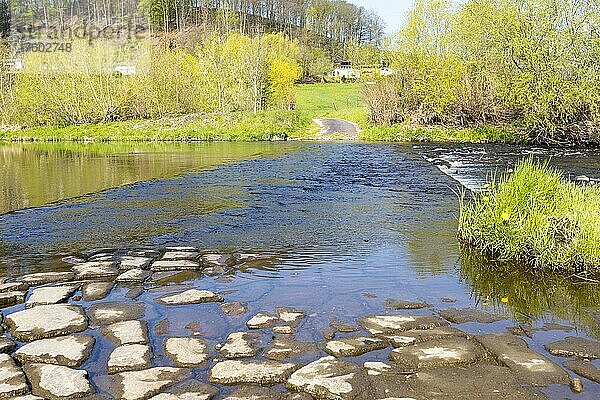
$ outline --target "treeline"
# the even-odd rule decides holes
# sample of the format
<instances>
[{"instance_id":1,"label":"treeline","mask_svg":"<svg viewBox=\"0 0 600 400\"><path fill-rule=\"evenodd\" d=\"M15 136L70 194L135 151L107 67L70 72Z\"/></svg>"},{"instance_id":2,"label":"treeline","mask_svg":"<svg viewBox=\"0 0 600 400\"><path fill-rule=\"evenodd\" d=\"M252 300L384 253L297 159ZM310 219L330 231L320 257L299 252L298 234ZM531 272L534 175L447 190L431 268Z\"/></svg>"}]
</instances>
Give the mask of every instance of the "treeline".
<instances>
[{"instance_id":1,"label":"treeline","mask_svg":"<svg viewBox=\"0 0 600 400\"><path fill-rule=\"evenodd\" d=\"M396 41L395 50L391 56L396 75L364 90L372 122L387 124L402 123L469 127L491 125L507 127L526 133L532 142L556 145L579 144L600 144L600 0L469 0L456 7L448 0L418 0Z\"/></svg>"}]
</instances>

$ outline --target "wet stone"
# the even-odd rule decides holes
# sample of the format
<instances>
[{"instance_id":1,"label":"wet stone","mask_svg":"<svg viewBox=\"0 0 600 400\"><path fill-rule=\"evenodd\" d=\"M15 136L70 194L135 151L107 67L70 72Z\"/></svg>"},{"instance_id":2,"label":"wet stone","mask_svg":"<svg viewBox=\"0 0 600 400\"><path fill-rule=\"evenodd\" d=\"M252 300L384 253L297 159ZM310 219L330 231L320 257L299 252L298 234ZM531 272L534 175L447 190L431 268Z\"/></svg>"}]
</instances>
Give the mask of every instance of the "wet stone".
<instances>
[{"instance_id":1,"label":"wet stone","mask_svg":"<svg viewBox=\"0 0 600 400\"><path fill-rule=\"evenodd\" d=\"M56 304L65 302L78 290L78 286L71 285L67 286L59 286L41 287L34 289L27 300L25 305L27 308L42 305Z\"/></svg>"},{"instance_id":2,"label":"wet stone","mask_svg":"<svg viewBox=\"0 0 600 400\"><path fill-rule=\"evenodd\" d=\"M34 341L23 346L16 351L13 356L20 364L35 363L53 364L71 367L78 367L90 356L95 340L91 335L81 334L45 339Z\"/></svg>"},{"instance_id":3,"label":"wet stone","mask_svg":"<svg viewBox=\"0 0 600 400\"><path fill-rule=\"evenodd\" d=\"M208 290L203 290L191 289L187 291L164 295L157 298L156 301L160 304L170 306L185 305L215 302L222 302L223 298Z\"/></svg>"},{"instance_id":4,"label":"wet stone","mask_svg":"<svg viewBox=\"0 0 600 400\"><path fill-rule=\"evenodd\" d=\"M293 373L286 383L286 387L290 390L309 393L319 399L342 400L350 400L367 398L368 383L364 371L358 365L351 363L337 360L334 356L322 358L309 364Z\"/></svg>"},{"instance_id":5,"label":"wet stone","mask_svg":"<svg viewBox=\"0 0 600 400\"><path fill-rule=\"evenodd\" d=\"M13 337L18 340L27 342L39 339L54 337L84 331L88 326L86 317L81 307L77 306L60 304L62 305L44 305L35 307L14 313L7 316L6 322L10 329Z\"/></svg>"},{"instance_id":6,"label":"wet stone","mask_svg":"<svg viewBox=\"0 0 600 400\"><path fill-rule=\"evenodd\" d=\"M109 261L110 262L104 261L100 262L94 261L76 265L72 267L72 270L75 275L75 278L81 280L111 280L115 278L118 274L118 270L113 262Z\"/></svg>"},{"instance_id":7,"label":"wet stone","mask_svg":"<svg viewBox=\"0 0 600 400\"><path fill-rule=\"evenodd\" d=\"M93 394L94 390L88 380L86 371L73 369L63 366L47 364L27 364L23 368L31 385L33 394L50 399L71 399L78 398Z\"/></svg>"},{"instance_id":8,"label":"wet stone","mask_svg":"<svg viewBox=\"0 0 600 400\"><path fill-rule=\"evenodd\" d=\"M324 349L327 353L337 357L352 357L361 355L371 351L380 350L388 347L388 343L386 341L376 338L358 336L353 337L346 337L330 341L326 343Z\"/></svg>"},{"instance_id":9,"label":"wet stone","mask_svg":"<svg viewBox=\"0 0 600 400\"><path fill-rule=\"evenodd\" d=\"M307 352L317 352L317 347L314 343L306 342L299 342L294 340L282 338L276 338L265 351L264 356L266 358L276 360L281 360L291 358Z\"/></svg>"},{"instance_id":10,"label":"wet stone","mask_svg":"<svg viewBox=\"0 0 600 400\"><path fill-rule=\"evenodd\" d=\"M143 283L151 274L151 272L140 269L130 269L118 276L114 281L121 283Z\"/></svg>"},{"instance_id":11,"label":"wet stone","mask_svg":"<svg viewBox=\"0 0 600 400\"><path fill-rule=\"evenodd\" d=\"M510 334L504 333L498 334L490 334L477 336L476 340L480 342L496 359L501 364L509 368L522 380L534 386L546 386L550 384L567 384L569 380L568 374L560 367L542 355L528 348L527 343L523 340Z\"/></svg>"},{"instance_id":12,"label":"wet stone","mask_svg":"<svg viewBox=\"0 0 600 400\"><path fill-rule=\"evenodd\" d=\"M240 332L235 332L228 335L225 344L220 349L220 354L222 357L232 359L237 358L252 357L256 355L260 352L261 348L259 347L257 342L260 337L260 335L256 333Z\"/></svg>"},{"instance_id":13,"label":"wet stone","mask_svg":"<svg viewBox=\"0 0 600 400\"><path fill-rule=\"evenodd\" d=\"M27 291L29 286L23 282L11 282L9 283L4 283L0 284L0 293L12 292L16 292Z\"/></svg>"},{"instance_id":14,"label":"wet stone","mask_svg":"<svg viewBox=\"0 0 600 400\"><path fill-rule=\"evenodd\" d=\"M118 345L133 344L144 344L148 343L147 324L143 321L134 320L128 321L118 322L101 328L101 333L107 337L110 340Z\"/></svg>"},{"instance_id":15,"label":"wet stone","mask_svg":"<svg viewBox=\"0 0 600 400\"><path fill-rule=\"evenodd\" d=\"M600 358L600 342L594 341L579 337L566 337L565 339L548 344L544 346L549 353L556 356L567 357L573 357L593 359Z\"/></svg>"},{"instance_id":16,"label":"wet stone","mask_svg":"<svg viewBox=\"0 0 600 400\"><path fill-rule=\"evenodd\" d=\"M267 388L256 386L252 386L250 387L243 387L237 390L232 394L224 398L224 400L280 400L283 398L283 394Z\"/></svg>"},{"instance_id":17,"label":"wet stone","mask_svg":"<svg viewBox=\"0 0 600 400\"><path fill-rule=\"evenodd\" d=\"M46 272L44 273L37 273L25 275L19 278L20 281L30 286L36 286L51 283L55 283L69 281L74 278L74 274L71 272Z\"/></svg>"},{"instance_id":18,"label":"wet stone","mask_svg":"<svg viewBox=\"0 0 600 400\"><path fill-rule=\"evenodd\" d=\"M210 370L209 377L210 382L229 385L236 384L247 384L272 385L285 382L288 377L299 367L295 364L269 360L265 361L260 360L256 361L227 360L218 363Z\"/></svg>"},{"instance_id":19,"label":"wet stone","mask_svg":"<svg viewBox=\"0 0 600 400\"><path fill-rule=\"evenodd\" d=\"M314 400L314 399L310 394L306 393L291 393L284 399L289 400Z\"/></svg>"},{"instance_id":20,"label":"wet stone","mask_svg":"<svg viewBox=\"0 0 600 400\"><path fill-rule=\"evenodd\" d=\"M115 285L111 282L94 282L92 283L84 284L82 288L82 292L83 300L88 301L94 301L101 300L107 297Z\"/></svg>"},{"instance_id":21,"label":"wet stone","mask_svg":"<svg viewBox=\"0 0 600 400\"><path fill-rule=\"evenodd\" d=\"M69 256L61 258L61 261L67 264L75 265L76 264L80 264L86 262L86 260L80 257L74 256Z\"/></svg>"},{"instance_id":22,"label":"wet stone","mask_svg":"<svg viewBox=\"0 0 600 400\"><path fill-rule=\"evenodd\" d=\"M162 319L154 328L154 333L156 336L160 336L168 334L170 327L171 323L170 323L169 319Z\"/></svg>"},{"instance_id":23,"label":"wet stone","mask_svg":"<svg viewBox=\"0 0 600 400\"><path fill-rule=\"evenodd\" d=\"M125 271L135 269L140 269L144 270L147 269L153 260L153 258L145 257L125 256L120 259L119 265L119 270Z\"/></svg>"},{"instance_id":24,"label":"wet stone","mask_svg":"<svg viewBox=\"0 0 600 400\"><path fill-rule=\"evenodd\" d=\"M186 260L160 260L153 262L150 268L152 272L158 272L173 271L188 270L197 270L200 268L200 264L194 261Z\"/></svg>"},{"instance_id":25,"label":"wet stone","mask_svg":"<svg viewBox=\"0 0 600 400\"><path fill-rule=\"evenodd\" d=\"M261 311L251 318L246 324L248 328L252 329L256 329L269 328L273 326L279 322L279 318L267 312Z\"/></svg>"},{"instance_id":26,"label":"wet stone","mask_svg":"<svg viewBox=\"0 0 600 400\"><path fill-rule=\"evenodd\" d=\"M295 330L294 328L290 326L285 325L283 326L275 326L272 328L272 332L275 334L291 335L295 334Z\"/></svg>"},{"instance_id":27,"label":"wet stone","mask_svg":"<svg viewBox=\"0 0 600 400\"><path fill-rule=\"evenodd\" d=\"M479 345L466 339L457 337L445 339L433 340L406 347L396 349L391 352L389 357L393 361L406 367L413 369L432 367L466 365L474 363L484 357L486 353Z\"/></svg>"},{"instance_id":28,"label":"wet stone","mask_svg":"<svg viewBox=\"0 0 600 400\"><path fill-rule=\"evenodd\" d=\"M198 258L199 257L199 253L198 252L190 251L167 251L160 260L194 260Z\"/></svg>"},{"instance_id":29,"label":"wet stone","mask_svg":"<svg viewBox=\"0 0 600 400\"><path fill-rule=\"evenodd\" d=\"M187 378L188 374L187 370L179 368L167 367L155 367L144 370L136 371L123 372L108 376L98 378L96 382L115 398L123 400L144 400L158 394L164 389Z\"/></svg>"},{"instance_id":30,"label":"wet stone","mask_svg":"<svg viewBox=\"0 0 600 400\"><path fill-rule=\"evenodd\" d=\"M338 332L344 333L348 333L355 332L359 331L360 329L357 325L348 324L338 321L333 321L329 324L331 328Z\"/></svg>"},{"instance_id":31,"label":"wet stone","mask_svg":"<svg viewBox=\"0 0 600 400\"><path fill-rule=\"evenodd\" d=\"M17 367L12 358L6 354L0 354L0 398L7 398L27 394L29 391L25 376L21 369Z\"/></svg>"},{"instance_id":32,"label":"wet stone","mask_svg":"<svg viewBox=\"0 0 600 400\"><path fill-rule=\"evenodd\" d=\"M320 332L322 336L325 340L331 340L335 338L335 330L331 328L322 328L321 327Z\"/></svg>"},{"instance_id":33,"label":"wet stone","mask_svg":"<svg viewBox=\"0 0 600 400\"><path fill-rule=\"evenodd\" d=\"M145 310L144 304L134 302L130 303L118 302L104 302L95 304L88 308L88 315L91 321L96 325L106 325L129 320L137 320L143 317Z\"/></svg>"},{"instance_id":34,"label":"wet stone","mask_svg":"<svg viewBox=\"0 0 600 400\"><path fill-rule=\"evenodd\" d=\"M600 384L600 369L588 361L580 360L569 360L564 363L565 367L576 373L578 375L585 378Z\"/></svg>"},{"instance_id":35,"label":"wet stone","mask_svg":"<svg viewBox=\"0 0 600 400\"><path fill-rule=\"evenodd\" d=\"M10 307L18 304L22 304L25 300L26 292L24 291L14 291L8 292L0 293L0 307Z\"/></svg>"},{"instance_id":36,"label":"wet stone","mask_svg":"<svg viewBox=\"0 0 600 400\"><path fill-rule=\"evenodd\" d=\"M400 315L375 315L361 318L357 321L363 328L373 335L386 334L392 334L409 330L420 329L431 329L437 327L449 325L446 322L439 318L434 316L422 316Z\"/></svg>"},{"instance_id":37,"label":"wet stone","mask_svg":"<svg viewBox=\"0 0 600 400\"><path fill-rule=\"evenodd\" d=\"M242 315L248 312L248 308L246 303L240 302L232 302L228 303L223 303L219 305L219 306L225 315L231 316L235 316Z\"/></svg>"},{"instance_id":38,"label":"wet stone","mask_svg":"<svg viewBox=\"0 0 600 400\"><path fill-rule=\"evenodd\" d=\"M16 346L16 344L10 339L6 337L0 337L0 353L12 353Z\"/></svg>"},{"instance_id":39,"label":"wet stone","mask_svg":"<svg viewBox=\"0 0 600 400\"><path fill-rule=\"evenodd\" d=\"M575 328L571 326L564 325L556 323L544 323L542 327L537 329L537 330L542 331L558 331L569 332L575 330Z\"/></svg>"},{"instance_id":40,"label":"wet stone","mask_svg":"<svg viewBox=\"0 0 600 400\"><path fill-rule=\"evenodd\" d=\"M151 365L152 352L150 346L139 344L130 344L117 347L108 357L107 366L107 371L110 373L115 373L127 371L136 371L149 368Z\"/></svg>"},{"instance_id":41,"label":"wet stone","mask_svg":"<svg viewBox=\"0 0 600 400\"><path fill-rule=\"evenodd\" d=\"M455 328L449 327L438 327L433 329L421 330L411 330L392 335L383 336L395 347L403 347L431 340L441 339L455 337L466 337L467 335L463 332Z\"/></svg>"},{"instance_id":42,"label":"wet stone","mask_svg":"<svg viewBox=\"0 0 600 400\"><path fill-rule=\"evenodd\" d=\"M284 324L288 324L295 327L298 323L306 317L306 313L303 311L288 307L276 307L276 313L280 322Z\"/></svg>"},{"instance_id":43,"label":"wet stone","mask_svg":"<svg viewBox=\"0 0 600 400\"><path fill-rule=\"evenodd\" d=\"M420 309L428 307L428 304L421 302L416 302L401 300L391 299L387 299L384 306L388 310L411 310Z\"/></svg>"},{"instance_id":44,"label":"wet stone","mask_svg":"<svg viewBox=\"0 0 600 400\"><path fill-rule=\"evenodd\" d=\"M196 380L189 380L175 385L166 389L164 393L159 394L151 398L151 400L209 400L218 394L218 390L214 387Z\"/></svg>"},{"instance_id":45,"label":"wet stone","mask_svg":"<svg viewBox=\"0 0 600 400\"><path fill-rule=\"evenodd\" d=\"M445 319L453 323L460 324L468 322L491 323L502 320L502 318L498 316L490 314L489 313L474 309L464 309L450 308L443 310L438 310L438 313Z\"/></svg>"},{"instance_id":46,"label":"wet stone","mask_svg":"<svg viewBox=\"0 0 600 400\"><path fill-rule=\"evenodd\" d=\"M164 340L164 347L165 353L177 366L188 367L193 367L201 365L208 359L208 348L204 340L195 338L174 337Z\"/></svg>"},{"instance_id":47,"label":"wet stone","mask_svg":"<svg viewBox=\"0 0 600 400\"><path fill-rule=\"evenodd\" d=\"M383 362L365 362L363 365L364 369L366 370L368 375L373 376L377 376L390 373L394 371L394 367L390 365Z\"/></svg>"},{"instance_id":48,"label":"wet stone","mask_svg":"<svg viewBox=\"0 0 600 400\"><path fill-rule=\"evenodd\" d=\"M230 267L236 264L237 260L233 256L228 254L224 255L220 254L206 254L201 257L202 262L205 266L220 267Z\"/></svg>"}]
</instances>

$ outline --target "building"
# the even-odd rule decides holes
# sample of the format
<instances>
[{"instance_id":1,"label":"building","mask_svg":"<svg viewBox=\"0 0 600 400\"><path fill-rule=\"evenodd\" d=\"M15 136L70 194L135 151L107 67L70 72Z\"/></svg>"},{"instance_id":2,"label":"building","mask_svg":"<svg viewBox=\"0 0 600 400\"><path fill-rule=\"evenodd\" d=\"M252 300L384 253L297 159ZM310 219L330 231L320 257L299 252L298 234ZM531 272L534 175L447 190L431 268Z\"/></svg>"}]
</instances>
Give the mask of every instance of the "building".
<instances>
[{"instance_id":1,"label":"building","mask_svg":"<svg viewBox=\"0 0 600 400\"><path fill-rule=\"evenodd\" d=\"M343 81L348 80L356 80L360 79L361 75L360 71L356 70L357 69L352 68L350 61L342 61L335 64L334 70L332 76L336 79Z\"/></svg>"}]
</instances>

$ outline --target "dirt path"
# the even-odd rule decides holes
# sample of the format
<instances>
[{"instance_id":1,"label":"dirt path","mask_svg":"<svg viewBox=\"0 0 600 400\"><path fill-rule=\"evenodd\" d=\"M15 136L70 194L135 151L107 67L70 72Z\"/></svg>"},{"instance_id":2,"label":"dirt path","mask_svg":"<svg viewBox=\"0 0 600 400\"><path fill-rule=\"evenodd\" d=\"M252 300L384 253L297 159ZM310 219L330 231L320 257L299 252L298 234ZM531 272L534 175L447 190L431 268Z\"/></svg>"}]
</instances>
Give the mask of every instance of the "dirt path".
<instances>
[{"instance_id":1,"label":"dirt path","mask_svg":"<svg viewBox=\"0 0 600 400\"><path fill-rule=\"evenodd\" d=\"M321 140L357 140L360 129L356 124L345 120L324 118L315 118L314 121L316 123L321 127L321 131L317 134L317 138Z\"/></svg>"}]
</instances>

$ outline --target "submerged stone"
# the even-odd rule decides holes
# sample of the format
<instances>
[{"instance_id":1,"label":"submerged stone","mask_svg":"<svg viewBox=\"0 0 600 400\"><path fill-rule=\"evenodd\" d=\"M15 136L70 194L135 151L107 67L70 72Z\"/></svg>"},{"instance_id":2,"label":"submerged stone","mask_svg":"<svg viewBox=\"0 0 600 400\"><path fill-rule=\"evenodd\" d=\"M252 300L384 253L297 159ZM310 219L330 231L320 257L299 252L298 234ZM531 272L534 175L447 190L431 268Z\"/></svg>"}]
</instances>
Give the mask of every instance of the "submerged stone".
<instances>
[{"instance_id":1,"label":"submerged stone","mask_svg":"<svg viewBox=\"0 0 600 400\"><path fill-rule=\"evenodd\" d=\"M87 378L87 372L83 370L76 370L65 366L46 364L27 364L23 368L31 385L32 394L54 400L65 400L79 398L93 394L94 390Z\"/></svg>"},{"instance_id":2,"label":"submerged stone","mask_svg":"<svg viewBox=\"0 0 600 400\"><path fill-rule=\"evenodd\" d=\"M498 316L482 311L468 308L466 309L448 308L450 309L438 310L438 313L445 319L453 323L460 324L468 322L491 323L502 320L502 318Z\"/></svg>"},{"instance_id":3,"label":"submerged stone","mask_svg":"<svg viewBox=\"0 0 600 400\"><path fill-rule=\"evenodd\" d=\"M40 305L45 305L61 303L65 302L78 290L78 286L71 285L67 286L60 286L40 287L33 290L26 302L25 307L32 307Z\"/></svg>"},{"instance_id":4,"label":"submerged stone","mask_svg":"<svg viewBox=\"0 0 600 400\"><path fill-rule=\"evenodd\" d=\"M560 367L542 355L528 348L527 343L523 340L515 336L505 333L491 334L477 336L476 340L480 342L496 359L501 364L509 368L522 380L534 386L546 386L550 384L568 384L569 380L568 374Z\"/></svg>"},{"instance_id":5,"label":"submerged stone","mask_svg":"<svg viewBox=\"0 0 600 400\"><path fill-rule=\"evenodd\" d=\"M294 372L286 382L286 387L290 390L309 393L319 399L340 400L356 400L364 398L369 398L367 392L369 385L364 372L358 365L351 363L337 360L335 357L330 356L322 358L307 365Z\"/></svg>"},{"instance_id":6,"label":"submerged stone","mask_svg":"<svg viewBox=\"0 0 600 400\"><path fill-rule=\"evenodd\" d=\"M121 283L143 283L151 274L151 272L145 270L139 269L130 269L118 276L114 281Z\"/></svg>"},{"instance_id":7,"label":"submerged stone","mask_svg":"<svg viewBox=\"0 0 600 400\"><path fill-rule=\"evenodd\" d=\"M129 320L136 320L142 318L145 312L145 308L144 304L136 302L127 303L123 302L104 302L92 305L88 310L88 314L91 321L96 325L106 325Z\"/></svg>"},{"instance_id":8,"label":"submerged stone","mask_svg":"<svg viewBox=\"0 0 600 400\"><path fill-rule=\"evenodd\" d=\"M424 330L411 330L391 335L383 336L395 347L403 347L418 343L425 342L431 340L455 337L467 337L466 333L455 328L445 326Z\"/></svg>"},{"instance_id":9,"label":"submerged stone","mask_svg":"<svg viewBox=\"0 0 600 400\"><path fill-rule=\"evenodd\" d=\"M208 290L203 290L191 289L186 291L161 296L156 299L157 302L163 305L171 306L184 305L196 304L212 302L222 302L223 298Z\"/></svg>"},{"instance_id":10,"label":"submerged stone","mask_svg":"<svg viewBox=\"0 0 600 400\"><path fill-rule=\"evenodd\" d=\"M107 262L105 261L94 261L76 265L72 267L72 270L75 275L75 278L79 280L113 280L118 274L118 270L112 261Z\"/></svg>"},{"instance_id":11,"label":"submerged stone","mask_svg":"<svg viewBox=\"0 0 600 400\"><path fill-rule=\"evenodd\" d=\"M548 344L544 346L549 353L556 356L567 357L573 357L593 359L600 358L600 342L594 341L579 337L566 337L565 339Z\"/></svg>"},{"instance_id":12,"label":"submerged stone","mask_svg":"<svg viewBox=\"0 0 600 400\"><path fill-rule=\"evenodd\" d=\"M27 394L29 390L24 373L14 362L10 356L6 354L0 354L0 398L8 398Z\"/></svg>"},{"instance_id":13,"label":"submerged stone","mask_svg":"<svg viewBox=\"0 0 600 400\"><path fill-rule=\"evenodd\" d=\"M107 297L113 288L115 283L109 282L94 282L92 283L84 284L82 288L82 292L83 300L88 301L94 301L101 300Z\"/></svg>"},{"instance_id":14,"label":"submerged stone","mask_svg":"<svg viewBox=\"0 0 600 400\"><path fill-rule=\"evenodd\" d=\"M392 299L388 299L385 303L384 308L390 310L409 310L420 309L428 307L428 304L421 302L416 302L401 300Z\"/></svg>"},{"instance_id":15,"label":"submerged stone","mask_svg":"<svg viewBox=\"0 0 600 400\"><path fill-rule=\"evenodd\" d=\"M360 330L358 326L350 324L348 324L338 321L332 321L329 326L337 332L347 333L356 332Z\"/></svg>"},{"instance_id":16,"label":"submerged stone","mask_svg":"<svg viewBox=\"0 0 600 400\"><path fill-rule=\"evenodd\" d=\"M139 344L129 344L120 346L113 350L111 354L109 355L107 363L107 371L110 373L115 373L127 371L135 371L149 368L151 365L152 352L150 346Z\"/></svg>"},{"instance_id":17,"label":"submerged stone","mask_svg":"<svg viewBox=\"0 0 600 400\"><path fill-rule=\"evenodd\" d=\"M172 338L167 338L164 342L164 347L165 353L177 366L188 367L194 367L203 364L208 358L208 348L204 340L196 338L174 337Z\"/></svg>"},{"instance_id":18,"label":"submerged stone","mask_svg":"<svg viewBox=\"0 0 600 400\"><path fill-rule=\"evenodd\" d=\"M120 259L119 265L119 269L122 270L143 269L141 270L147 269L153 260L153 258L147 257L125 256Z\"/></svg>"},{"instance_id":19,"label":"submerged stone","mask_svg":"<svg viewBox=\"0 0 600 400\"><path fill-rule=\"evenodd\" d=\"M202 262L205 266L229 267L234 265L238 262L232 255L228 254L222 255L224 254L206 254L201 257Z\"/></svg>"},{"instance_id":20,"label":"submerged stone","mask_svg":"<svg viewBox=\"0 0 600 400\"><path fill-rule=\"evenodd\" d=\"M217 363L210 371L209 376L209 382L229 385L234 384L256 384L269 386L284 382L298 367L296 364L267 360L269 361L252 361L228 360Z\"/></svg>"},{"instance_id":21,"label":"submerged stone","mask_svg":"<svg viewBox=\"0 0 600 400\"><path fill-rule=\"evenodd\" d=\"M409 315L374 315L361 318L358 319L358 323L367 331L374 335L378 335L382 334L387 335L410 330L421 329L431 329L437 327L449 325L439 317L431 316Z\"/></svg>"},{"instance_id":22,"label":"submerged stone","mask_svg":"<svg viewBox=\"0 0 600 400\"><path fill-rule=\"evenodd\" d=\"M256 333L240 332L235 332L228 335L225 344L220 349L220 354L222 357L231 359L238 358L251 357L255 356L260 352L261 348L258 346L257 341L260 337L260 335Z\"/></svg>"},{"instance_id":23,"label":"submerged stone","mask_svg":"<svg viewBox=\"0 0 600 400\"><path fill-rule=\"evenodd\" d=\"M6 323L9 327L12 335L16 340L29 342L34 340L64 335L84 331L88 326L86 317L81 307L72 305L44 305L31 308L11 314L6 317Z\"/></svg>"},{"instance_id":24,"label":"submerged stone","mask_svg":"<svg viewBox=\"0 0 600 400\"><path fill-rule=\"evenodd\" d=\"M129 321L118 322L101 328L101 333L107 337L110 340L118 345L135 344L144 344L148 343L147 325L145 321L133 320Z\"/></svg>"},{"instance_id":25,"label":"submerged stone","mask_svg":"<svg viewBox=\"0 0 600 400\"><path fill-rule=\"evenodd\" d=\"M164 389L187 378L189 372L185 369L169 367L156 367L143 370L135 371L123 372L108 376L98 378L97 382L109 392L114 398L124 400L144 400L158 394Z\"/></svg>"},{"instance_id":26,"label":"submerged stone","mask_svg":"<svg viewBox=\"0 0 600 400\"><path fill-rule=\"evenodd\" d=\"M90 356L95 340L91 335L83 334L37 340L23 346L14 353L14 357L22 364L35 363L56 364L71 367L78 367Z\"/></svg>"},{"instance_id":27,"label":"submerged stone","mask_svg":"<svg viewBox=\"0 0 600 400\"><path fill-rule=\"evenodd\" d=\"M248 312L248 310L247 303L239 302L231 302L229 303L223 303L219 305L219 306L225 315L232 316L242 315Z\"/></svg>"},{"instance_id":28,"label":"submerged stone","mask_svg":"<svg viewBox=\"0 0 600 400\"><path fill-rule=\"evenodd\" d=\"M317 347L314 343L306 342L300 342L290 339L276 338L265 351L264 356L266 358L276 360L281 360L297 356L307 352L317 352Z\"/></svg>"},{"instance_id":29,"label":"submerged stone","mask_svg":"<svg viewBox=\"0 0 600 400\"><path fill-rule=\"evenodd\" d=\"M25 275L19 278L20 281L30 286L34 286L51 283L63 282L72 280L74 278L74 274L71 272L45 272L43 273L37 273Z\"/></svg>"},{"instance_id":30,"label":"submerged stone","mask_svg":"<svg viewBox=\"0 0 600 400\"><path fill-rule=\"evenodd\" d=\"M327 353L337 357L352 357L361 355L371 351L380 350L388 347L388 343L385 341L377 338L358 336L353 337L347 337L330 341L326 343L324 349Z\"/></svg>"},{"instance_id":31,"label":"submerged stone","mask_svg":"<svg viewBox=\"0 0 600 400\"><path fill-rule=\"evenodd\" d=\"M24 291L14 291L8 292L0 293L0 307L10 307L18 304L22 304L25 300L26 292Z\"/></svg>"},{"instance_id":32,"label":"submerged stone","mask_svg":"<svg viewBox=\"0 0 600 400\"><path fill-rule=\"evenodd\" d=\"M198 262L187 260L160 260L152 263L150 269L154 272L174 271L185 270L196 270L200 269L200 265Z\"/></svg>"},{"instance_id":33,"label":"submerged stone","mask_svg":"<svg viewBox=\"0 0 600 400\"><path fill-rule=\"evenodd\" d=\"M256 329L269 328L279 322L279 318L267 312L261 311L251 318L246 324L248 328L252 329Z\"/></svg>"},{"instance_id":34,"label":"submerged stone","mask_svg":"<svg viewBox=\"0 0 600 400\"><path fill-rule=\"evenodd\" d=\"M473 364L484 357L486 353L479 345L463 338L457 337L452 338L433 340L406 347L398 348L392 351L389 356L391 360L406 367L413 369L417 369L429 367L452 366Z\"/></svg>"},{"instance_id":35,"label":"submerged stone","mask_svg":"<svg viewBox=\"0 0 600 400\"><path fill-rule=\"evenodd\" d=\"M585 378L600 384L600 369L590 362L582 360L570 360L564 363L565 367L576 373L578 375Z\"/></svg>"}]
</instances>

